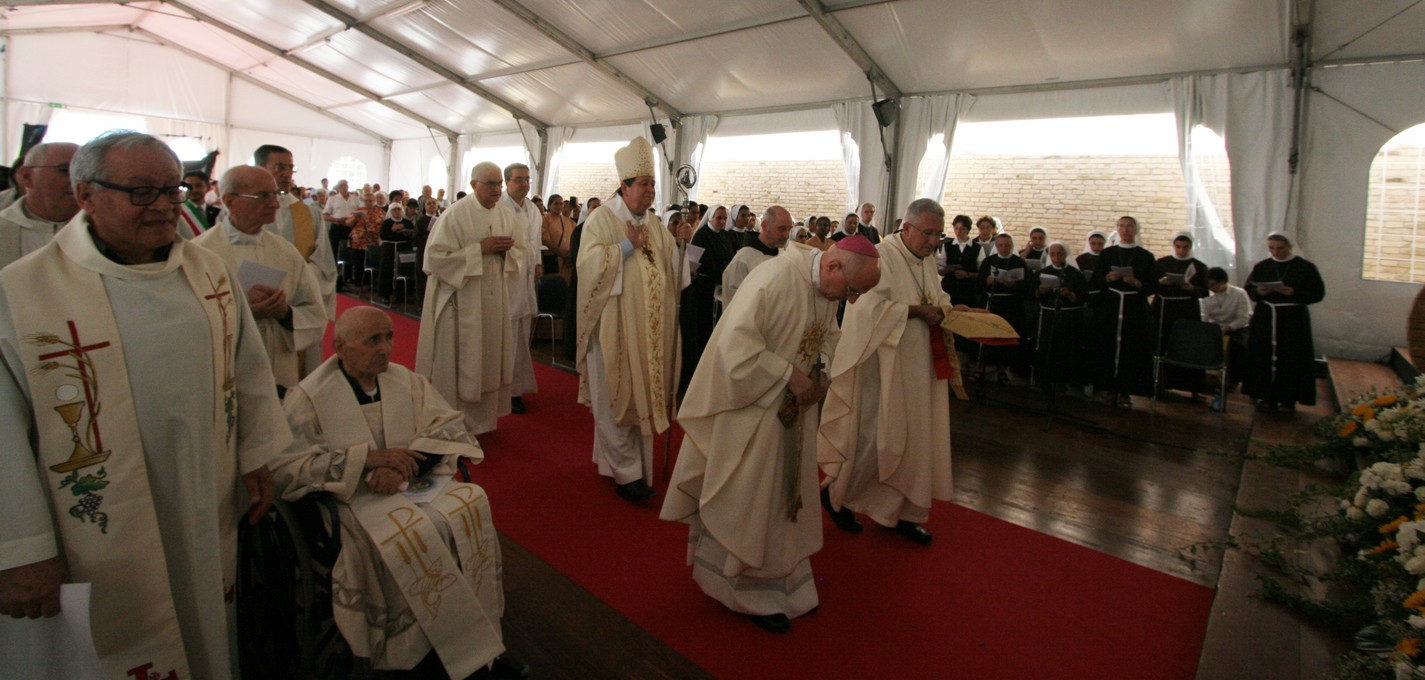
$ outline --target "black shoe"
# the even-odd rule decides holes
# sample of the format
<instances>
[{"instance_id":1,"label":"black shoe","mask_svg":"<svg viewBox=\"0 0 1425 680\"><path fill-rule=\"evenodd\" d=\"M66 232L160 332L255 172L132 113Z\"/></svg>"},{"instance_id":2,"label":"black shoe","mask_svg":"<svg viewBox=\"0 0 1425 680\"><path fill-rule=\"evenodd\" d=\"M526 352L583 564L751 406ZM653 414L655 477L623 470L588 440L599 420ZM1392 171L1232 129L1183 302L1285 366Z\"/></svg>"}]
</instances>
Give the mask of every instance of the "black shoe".
<instances>
[{"instance_id":1,"label":"black shoe","mask_svg":"<svg viewBox=\"0 0 1425 680\"><path fill-rule=\"evenodd\" d=\"M515 414L525 414L527 410L521 396L516 396L512 398L511 407L511 412Z\"/></svg>"},{"instance_id":2,"label":"black shoe","mask_svg":"<svg viewBox=\"0 0 1425 680\"><path fill-rule=\"evenodd\" d=\"M621 497L632 502L636 502L648 499L657 495L657 491L640 479L624 484L617 485L616 490L617 494Z\"/></svg>"},{"instance_id":3,"label":"black shoe","mask_svg":"<svg viewBox=\"0 0 1425 680\"><path fill-rule=\"evenodd\" d=\"M821 489L821 503L836 526L840 529L849 533L859 533L863 530L863 526L856 517L854 512L844 507L840 510L836 510L831 506L828 489Z\"/></svg>"},{"instance_id":4,"label":"black shoe","mask_svg":"<svg viewBox=\"0 0 1425 680\"><path fill-rule=\"evenodd\" d=\"M894 529L900 535L920 545L929 545L932 541L933 537L929 532L919 525L910 521L900 520Z\"/></svg>"},{"instance_id":5,"label":"black shoe","mask_svg":"<svg viewBox=\"0 0 1425 680\"><path fill-rule=\"evenodd\" d=\"M790 631L790 619L784 614L779 613L768 615L748 615L752 622L764 630L774 633L784 634Z\"/></svg>"}]
</instances>

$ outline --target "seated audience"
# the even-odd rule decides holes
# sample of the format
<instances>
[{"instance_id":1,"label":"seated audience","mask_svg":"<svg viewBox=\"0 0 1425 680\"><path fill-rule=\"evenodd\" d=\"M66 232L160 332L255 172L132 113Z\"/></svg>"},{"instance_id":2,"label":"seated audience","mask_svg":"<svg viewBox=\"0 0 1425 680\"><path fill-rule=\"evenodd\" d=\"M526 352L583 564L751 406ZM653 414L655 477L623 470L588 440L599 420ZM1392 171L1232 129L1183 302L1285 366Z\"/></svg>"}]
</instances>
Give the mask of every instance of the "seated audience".
<instances>
[{"instance_id":1,"label":"seated audience","mask_svg":"<svg viewBox=\"0 0 1425 680\"><path fill-rule=\"evenodd\" d=\"M1223 268L1213 267L1207 271L1207 285L1211 294L1200 300L1202 320L1219 324L1228 340L1228 390L1234 388L1245 376L1251 308L1251 302L1245 290L1229 283L1227 273Z\"/></svg>"}]
</instances>

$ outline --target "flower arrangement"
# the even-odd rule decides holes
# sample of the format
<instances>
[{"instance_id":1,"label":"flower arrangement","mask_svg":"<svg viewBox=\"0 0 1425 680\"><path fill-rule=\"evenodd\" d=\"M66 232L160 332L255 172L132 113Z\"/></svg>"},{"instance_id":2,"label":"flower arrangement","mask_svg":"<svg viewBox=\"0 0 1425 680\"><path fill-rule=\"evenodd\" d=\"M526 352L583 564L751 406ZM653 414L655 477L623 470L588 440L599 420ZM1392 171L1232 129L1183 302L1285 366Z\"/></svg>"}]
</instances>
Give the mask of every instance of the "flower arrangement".
<instances>
[{"instance_id":1,"label":"flower arrangement","mask_svg":"<svg viewBox=\"0 0 1425 680\"><path fill-rule=\"evenodd\" d=\"M1339 488L1298 494L1287 510L1242 510L1248 514L1274 519L1282 535L1299 540L1333 539L1341 548L1343 556L1329 573L1314 573L1289 566L1274 540L1248 547L1283 577L1300 581L1315 579L1330 587L1326 599L1295 595L1279 581L1264 579L1263 597L1293 609L1326 628L1354 634L1354 649L1339 660L1337 677L1354 678L1378 677L1425 678L1425 380L1423 376L1410 385L1363 395L1341 413L1318 424L1319 444L1275 452L1265 458L1271 462L1324 469L1323 463L1345 460L1353 461ZM1322 494L1335 502L1322 505Z\"/></svg>"}]
</instances>

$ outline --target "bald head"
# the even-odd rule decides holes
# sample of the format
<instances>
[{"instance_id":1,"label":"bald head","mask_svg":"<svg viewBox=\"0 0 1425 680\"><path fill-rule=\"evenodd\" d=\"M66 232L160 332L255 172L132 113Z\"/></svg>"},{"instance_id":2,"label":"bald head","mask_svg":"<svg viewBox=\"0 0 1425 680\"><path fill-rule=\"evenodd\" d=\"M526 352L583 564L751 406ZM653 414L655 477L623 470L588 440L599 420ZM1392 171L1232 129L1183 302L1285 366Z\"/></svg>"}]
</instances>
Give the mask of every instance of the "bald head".
<instances>
[{"instance_id":1,"label":"bald head","mask_svg":"<svg viewBox=\"0 0 1425 680\"><path fill-rule=\"evenodd\" d=\"M880 259L867 256L847 249L831 248L823 254L820 264L820 280L819 290L824 297L833 300L845 300L849 303L853 303L864 293L877 285L880 279Z\"/></svg>"},{"instance_id":2,"label":"bald head","mask_svg":"<svg viewBox=\"0 0 1425 680\"><path fill-rule=\"evenodd\" d=\"M489 161L479 163L472 168L471 177L471 185L477 200L484 208L491 209L497 205L502 192L503 182L503 174L501 168L497 165Z\"/></svg>"},{"instance_id":3,"label":"bald head","mask_svg":"<svg viewBox=\"0 0 1425 680\"><path fill-rule=\"evenodd\" d=\"M789 239L794 222L789 212L781 206L773 205L766 210L762 218L762 230L757 237L766 246L774 248L781 248L785 247Z\"/></svg>"},{"instance_id":4,"label":"bald head","mask_svg":"<svg viewBox=\"0 0 1425 680\"><path fill-rule=\"evenodd\" d=\"M391 320L385 313L375 307L365 306L354 306L339 316L334 325L334 342L350 343L359 341L370 328L392 328Z\"/></svg>"},{"instance_id":5,"label":"bald head","mask_svg":"<svg viewBox=\"0 0 1425 680\"><path fill-rule=\"evenodd\" d=\"M393 345L393 329L391 320L385 313L373 307L361 306L349 309L337 319L334 329L334 349L344 371L368 390L374 389L377 376L387 370Z\"/></svg>"},{"instance_id":6,"label":"bald head","mask_svg":"<svg viewBox=\"0 0 1425 680\"><path fill-rule=\"evenodd\" d=\"M223 204L228 210L228 218L233 227L246 234L256 234L267 224L274 222L279 204L277 198L277 184L272 174L262 167L240 165L229 168L222 176L219 183Z\"/></svg>"},{"instance_id":7,"label":"bald head","mask_svg":"<svg viewBox=\"0 0 1425 680\"><path fill-rule=\"evenodd\" d=\"M50 222L65 222L72 218L79 210L70 180L69 165L79 147L75 144L65 143L47 143L36 145L25 154L23 164L17 171L16 181L25 193L25 208L34 216Z\"/></svg>"}]
</instances>

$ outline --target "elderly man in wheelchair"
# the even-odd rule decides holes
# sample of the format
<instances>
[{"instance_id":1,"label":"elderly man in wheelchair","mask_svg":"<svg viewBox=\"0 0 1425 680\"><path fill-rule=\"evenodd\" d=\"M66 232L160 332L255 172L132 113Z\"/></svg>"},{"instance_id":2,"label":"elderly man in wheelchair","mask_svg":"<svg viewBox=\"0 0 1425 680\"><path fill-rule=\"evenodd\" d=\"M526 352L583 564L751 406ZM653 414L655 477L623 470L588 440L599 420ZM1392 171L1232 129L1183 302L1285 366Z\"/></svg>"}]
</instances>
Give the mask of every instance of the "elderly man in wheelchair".
<instances>
[{"instance_id":1,"label":"elderly man in wheelchair","mask_svg":"<svg viewBox=\"0 0 1425 680\"><path fill-rule=\"evenodd\" d=\"M460 413L450 408L425 378L389 361L393 336L390 318L373 307L349 309L335 324L334 355L288 393L283 406L298 443L277 468L278 487L287 503L271 520L309 538L292 539L296 552L320 569L324 561L330 568L330 614L357 663L378 670L400 670L421 678L522 677L527 670L505 656L500 622L504 604L498 539L484 490L468 482L470 465L484 458L480 445L465 430ZM245 651L258 658L244 665L245 675L273 673L252 668L284 655L252 633L282 616L258 616L241 627ZM305 649L297 676L331 676L342 663L312 661L320 653ZM308 623L308 629L297 633L319 646L341 643L326 625ZM262 539L248 538L244 565L275 558ZM240 599L284 580L280 576L244 578ZM325 612L325 603L298 603L299 618ZM311 566L299 566L298 588L311 598L315 589L306 583Z\"/></svg>"}]
</instances>

